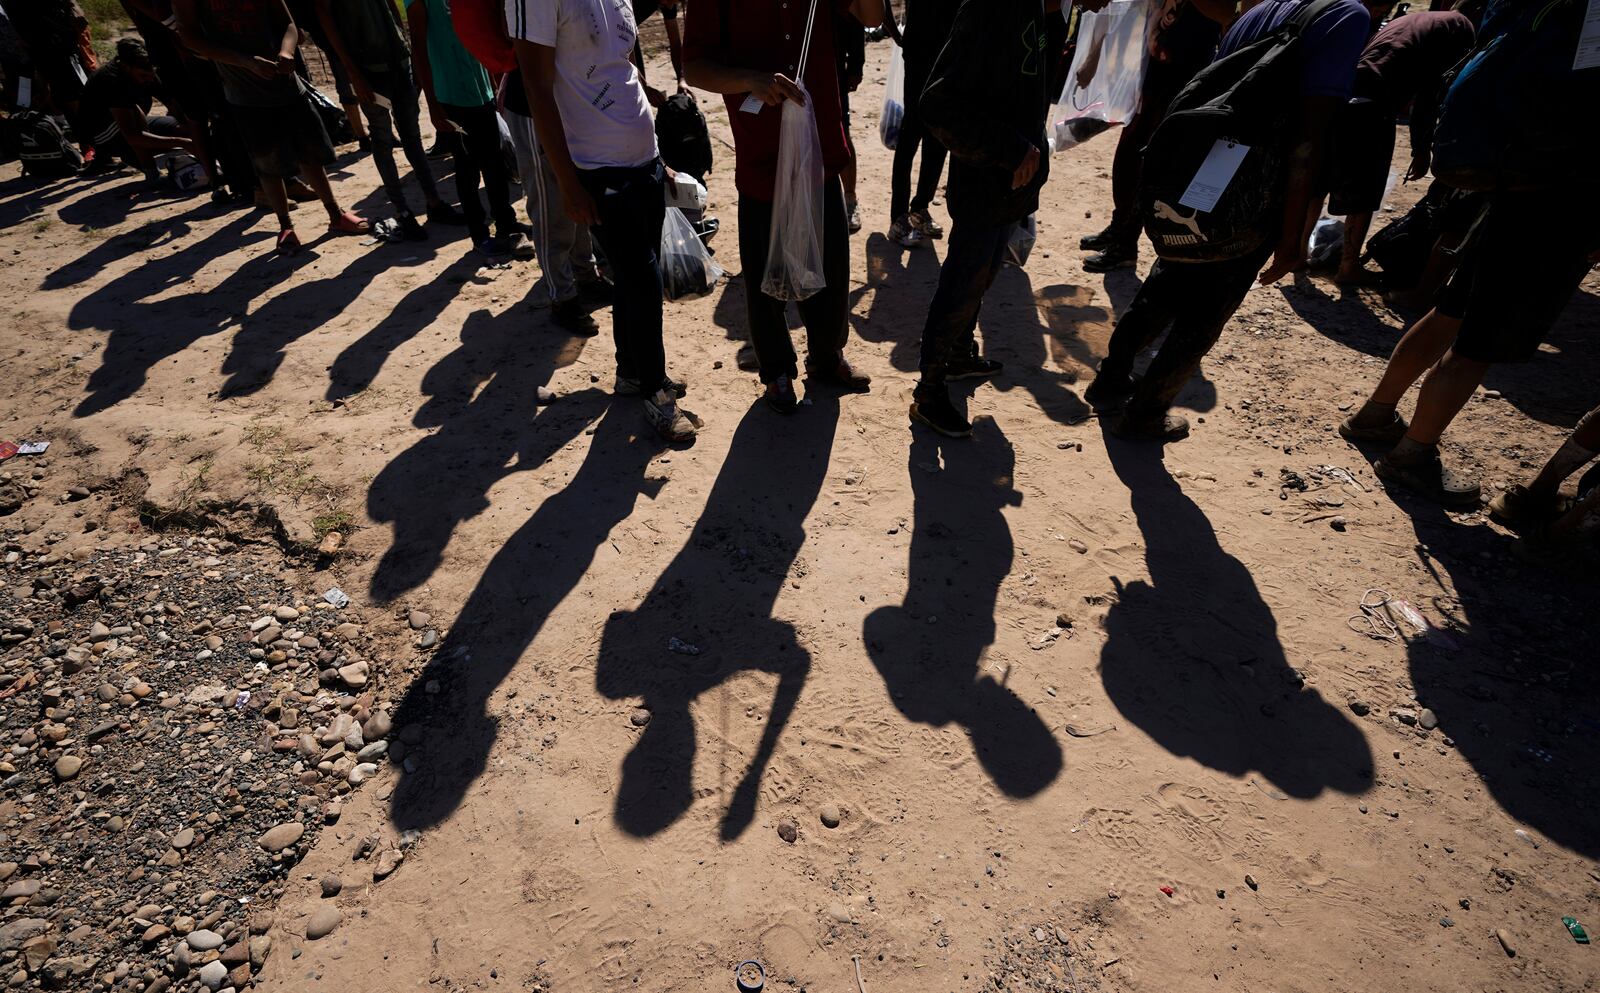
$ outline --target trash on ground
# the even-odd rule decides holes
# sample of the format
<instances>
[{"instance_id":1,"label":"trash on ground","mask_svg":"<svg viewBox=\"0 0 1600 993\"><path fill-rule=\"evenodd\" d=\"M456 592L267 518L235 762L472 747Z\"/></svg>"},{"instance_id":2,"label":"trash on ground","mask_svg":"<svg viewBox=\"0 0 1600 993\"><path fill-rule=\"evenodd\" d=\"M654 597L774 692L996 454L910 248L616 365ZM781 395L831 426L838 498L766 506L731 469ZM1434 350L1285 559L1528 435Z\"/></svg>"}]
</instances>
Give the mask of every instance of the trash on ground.
<instances>
[{"instance_id":1,"label":"trash on ground","mask_svg":"<svg viewBox=\"0 0 1600 993\"><path fill-rule=\"evenodd\" d=\"M336 608L342 609L350 604L350 598L339 588L335 587L330 589L323 594L323 599Z\"/></svg>"},{"instance_id":2,"label":"trash on ground","mask_svg":"<svg viewBox=\"0 0 1600 993\"><path fill-rule=\"evenodd\" d=\"M1576 942L1582 944L1590 944L1589 936L1584 928L1574 917L1569 916L1565 916L1561 918L1563 924Z\"/></svg>"},{"instance_id":3,"label":"trash on ground","mask_svg":"<svg viewBox=\"0 0 1600 993\"><path fill-rule=\"evenodd\" d=\"M48 441L24 441L18 447L18 454L25 455L33 455L45 453L52 443Z\"/></svg>"}]
</instances>

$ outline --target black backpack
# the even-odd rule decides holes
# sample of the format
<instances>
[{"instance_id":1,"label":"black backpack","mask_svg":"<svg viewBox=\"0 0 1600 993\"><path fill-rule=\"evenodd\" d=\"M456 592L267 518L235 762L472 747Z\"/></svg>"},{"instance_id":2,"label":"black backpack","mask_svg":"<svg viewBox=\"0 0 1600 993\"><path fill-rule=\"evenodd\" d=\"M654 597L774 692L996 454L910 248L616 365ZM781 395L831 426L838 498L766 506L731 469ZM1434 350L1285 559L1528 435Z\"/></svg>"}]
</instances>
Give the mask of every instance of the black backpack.
<instances>
[{"instance_id":1,"label":"black backpack","mask_svg":"<svg viewBox=\"0 0 1600 993\"><path fill-rule=\"evenodd\" d=\"M22 110L11 116L6 123L11 136L7 142L16 146L24 175L48 178L60 178L76 174L84 166L84 159L78 148L73 145L56 119L35 110Z\"/></svg>"},{"instance_id":2,"label":"black backpack","mask_svg":"<svg viewBox=\"0 0 1600 993\"><path fill-rule=\"evenodd\" d=\"M1143 152L1140 195L1143 224L1160 258L1180 262L1219 262L1246 256L1279 236L1290 146L1295 136L1301 62L1299 54L1301 32L1338 0L1312 0L1289 18L1278 30L1210 64L1179 92ZM1248 148L1232 178L1209 212L1179 203L1217 143Z\"/></svg>"},{"instance_id":3,"label":"black backpack","mask_svg":"<svg viewBox=\"0 0 1600 993\"><path fill-rule=\"evenodd\" d=\"M656 134L662 160L671 169L691 175L703 183L713 164L711 140L706 120L692 96L685 94L674 94L666 99L656 116Z\"/></svg>"}]
</instances>

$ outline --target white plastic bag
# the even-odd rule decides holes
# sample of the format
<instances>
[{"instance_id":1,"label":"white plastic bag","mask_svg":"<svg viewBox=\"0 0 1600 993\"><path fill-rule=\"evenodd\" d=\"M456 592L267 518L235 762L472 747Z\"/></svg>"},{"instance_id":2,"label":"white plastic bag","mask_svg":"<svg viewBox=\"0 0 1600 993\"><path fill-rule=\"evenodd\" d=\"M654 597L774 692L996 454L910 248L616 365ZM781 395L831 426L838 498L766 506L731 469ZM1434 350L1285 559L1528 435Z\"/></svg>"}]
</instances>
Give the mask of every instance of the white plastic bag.
<instances>
[{"instance_id":1,"label":"white plastic bag","mask_svg":"<svg viewBox=\"0 0 1600 993\"><path fill-rule=\"evenodd\" d=\"M1036 215L1030 214L1015 226L1008 239L1004 261L1019 268L1025 265L1036 243L1037 237Z\"/></svg>"},{"instance_id":2,"label":"white plastic bag","mask_svg":"<svg viewBox=\"0 0 1600 993\"><path fill-rule=\"evenodd\" d=\"M897 146L899 133L905 113L904 55L899 44L894 47L888 72L883 106L880 118L880 138L885 147L893 151Z\"/></svg>"},{"instance_id":3,"label":"white plastic bag","mask_svg":"<svg viewBox=\"0 0 1600 993\"><path fill-rule=\"evenodd\" d=\"M1082 13L1075 53L1063 93L1051 111L1050 143L1052 152L1070 148L1112 127L1126 124L1137 111L1147 60L1146 42L1151 5L1145 0L1113 0L1102 11Z\"/></svg>"},{"instance_id":4,"label":"white plastic bag","mask_svg":"<svg viewBox=\"0 0 1600 993\"><path fill-rule=\"evenodd\" d=\"M824 171L819 137L809 92L804 105L788 99L782 105L778 162L767 263L760 291L777 300L800 301L809 298L826 286L823 268L823 193Z\"/></svg>"},{"instance_id":5,"label":"white plastic bag","mask_svg":"<svg viewBox=\"0 0 1600 993\"><path fill-rule=\"evenodd\" d=\"M1345 229L1345 221L1331 217L1323 217L1317 221L1310 236L1307 249L1307 263L1314 268L1329 266L1339 261L1342 251Z\"/></svg>"},{"instance_id":6,"label":"white plastic bag","mask_svg":"<svg viewBox=\"0 0 1600 993\"><path fill-rule=\"evenodd\" d=\"M669 300L689 299L705 295L712 291L724 273L680 208L668 206L666 210L659 259L665 297Z\"/></svg>"}]
</instances>

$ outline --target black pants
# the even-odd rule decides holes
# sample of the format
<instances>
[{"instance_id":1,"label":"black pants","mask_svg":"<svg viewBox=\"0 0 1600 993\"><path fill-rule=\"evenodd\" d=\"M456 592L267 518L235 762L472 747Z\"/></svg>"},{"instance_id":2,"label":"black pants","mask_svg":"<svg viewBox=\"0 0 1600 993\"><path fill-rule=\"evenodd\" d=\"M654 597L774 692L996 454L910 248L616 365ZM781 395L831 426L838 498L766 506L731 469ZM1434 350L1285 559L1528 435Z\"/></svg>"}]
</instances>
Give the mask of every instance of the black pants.
<instances>
[{"instance_id":1,"label":"black pants","mask_svg":"<svg viewBox=\"0 0 1600 993\"><path fill-rule=\"evenodd\" d=\"M746 295L747 320L763 383L770 383L782 376L798 378L797 358L788 329L786 303L761 293L761 279L767 264L773 204L742 196L739 203L739 245ZM825 288L797 306L807 331L808 366L827 366L841 355L848 333L849 241L841 180L834 177L825 180L823 204L824 218L823 244Z\"/></svg>"},{"instance_id":2,"label":"black pants","mask_svg":"<svg viewBox=\"0 0 1600 993\"><path fill-rule=\"evenodd\" d=\"M501 150L499 126L494 105L487 103L476 107L440 104L446 119L460 130L454 151L457 190L470 235L475 242L489 238L489 228L477 191L481 173L493 220L499 234L506 235L518 228L511 204L508 173Z\"/></svg>"},{"instance_id":3,"label":"black pants","mask_svg":"<svg viewBox=\"0 0 1600 993\"><path fill-rule=\"evenodd\" d=\"M369 120L373 160L392 205L403 215L410 213L394 154L397 145L401 148L424 194L425 203L432 204L439 200L433 174L420 134L418 93L408 63L389 70L364 70L374 95L386 99L390 105L388 109L375 102L362 107Z\"/></svg>"},{"instance_id":4,"label":"black pants","mask_svg":"<svg viewBox=\"0 0 1600 993\"><path fill-rule=\"evenodd\" d=\"M1136 387L1127 409L1134 418L1163 415L1216 342L1245 297L1273 250L1270 244L1246 256L1225 262L1195 264L1158 260L1114 331L1098 377L1125 378L1131 375L1135 358L1170 326L1169 335Z\"/></svg>"},{"instance_id":5,"label":"black pants","mask_svg":"<svg viewBox=\"0 0 1600 993\"><path fill-rule=\"evenodd\" d=\"M663 289L658 257L665 213L664 193L665 171L659 159L643 166L579 170L579 179L596 204L601 222L589 229L609 260L615 285L613 308L613 332L617 353L618 375L639 381L646 397L652 395L666 383L666 368L663 337Z\"/></svg>"},{"instance_id":6,"label":"black pants","mask_svg":"<svg viewBox=\"0 0 1600 993\"><path fill-rule=\"evenodd\" d=\"M943 386L946 367L950 362L976 353L974 334L983 298L1002 267L1006 248L1016 223L983 224L957 219L952 227L945 256L922 336L919 392Z\"/></svg>"},{"instance_id":7,"label":"black pants","mask_svg":"<svg viewBox=\"0 0 1600 993\"><path fill-rule=\"evenodd\" d=\"M914 76L908 70L904 113L893 159L891 186L891 220L899 220L912 210L925 210L933 201L946 160L947 150L921 123L918 105L927 72ZM919 144L922 152L915 197L911 197L911 175Z\"/></svg>"},{"instance_id":8,"label":"black pants","mask_svg":"<svg viewBox=\"0 0 1600 993\"><path fill-rule=\"evenodd\" d=\"M1120 247L1128 251L1136 249L1141 228L1139 216L1139 190L1144 149L1157 127L1161 123L1172 100L1203 66L1180 66L1151 60L1140 93L1140 109L1122 130L1114 155L1112 178L1113 210L1111 226L1121 240Z\"/></svg>"}]
</instances>

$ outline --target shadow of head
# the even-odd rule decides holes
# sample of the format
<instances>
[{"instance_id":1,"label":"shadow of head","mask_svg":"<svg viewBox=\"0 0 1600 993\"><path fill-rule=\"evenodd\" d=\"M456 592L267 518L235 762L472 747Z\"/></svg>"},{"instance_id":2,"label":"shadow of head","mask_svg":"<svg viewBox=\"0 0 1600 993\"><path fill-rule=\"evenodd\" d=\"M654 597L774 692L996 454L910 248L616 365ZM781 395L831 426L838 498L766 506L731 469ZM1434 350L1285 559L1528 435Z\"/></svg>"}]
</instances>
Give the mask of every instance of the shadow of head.
<instances>
[{"instance_id":1,"label":"shadow of head","mask_svg":"<svg viewBox=\"0 0 1600 993\"><path fill-rule=\"evenodd\" d=\"M1033 796L1054 781L1064 764L1060 746L1036 712L992 674L986 665L995 637L995 604L999 586L1012 567L1013 543L1002 509L1022 502L1013 484L1015 453L993 420L979 419L972 440L944 442L918 430L908 453L915 503L907 592L903 604L876 609L863 624L866 647L897 709L909 720L936 726L959 724L971 739L976 756L995 785L1012 797Z\"/></svg>"},{"instance_id":2,"label":"shadow of head","mask_svg":"<svg viewBox=\"0 0 1600 993\"><path fill-rule=\"evenodd\" d=\"M1284 792L1302 799L1319 795L1325 788L1353 794L1371 787L1372 755L1360 728L1303 681L1279 642L1277 622L1246 567L1222 548L1207 517L1165 470L1158 446L1120 441L1107 433L1106 440L1114 470L1126 487L1146 546L1148 580L1114 581L1118 595L1104 622L1107 637L1099 666L1106 692L1121 713L1168 751L1238 777L1256 770Z\"/></svg>"}]
</instances>

